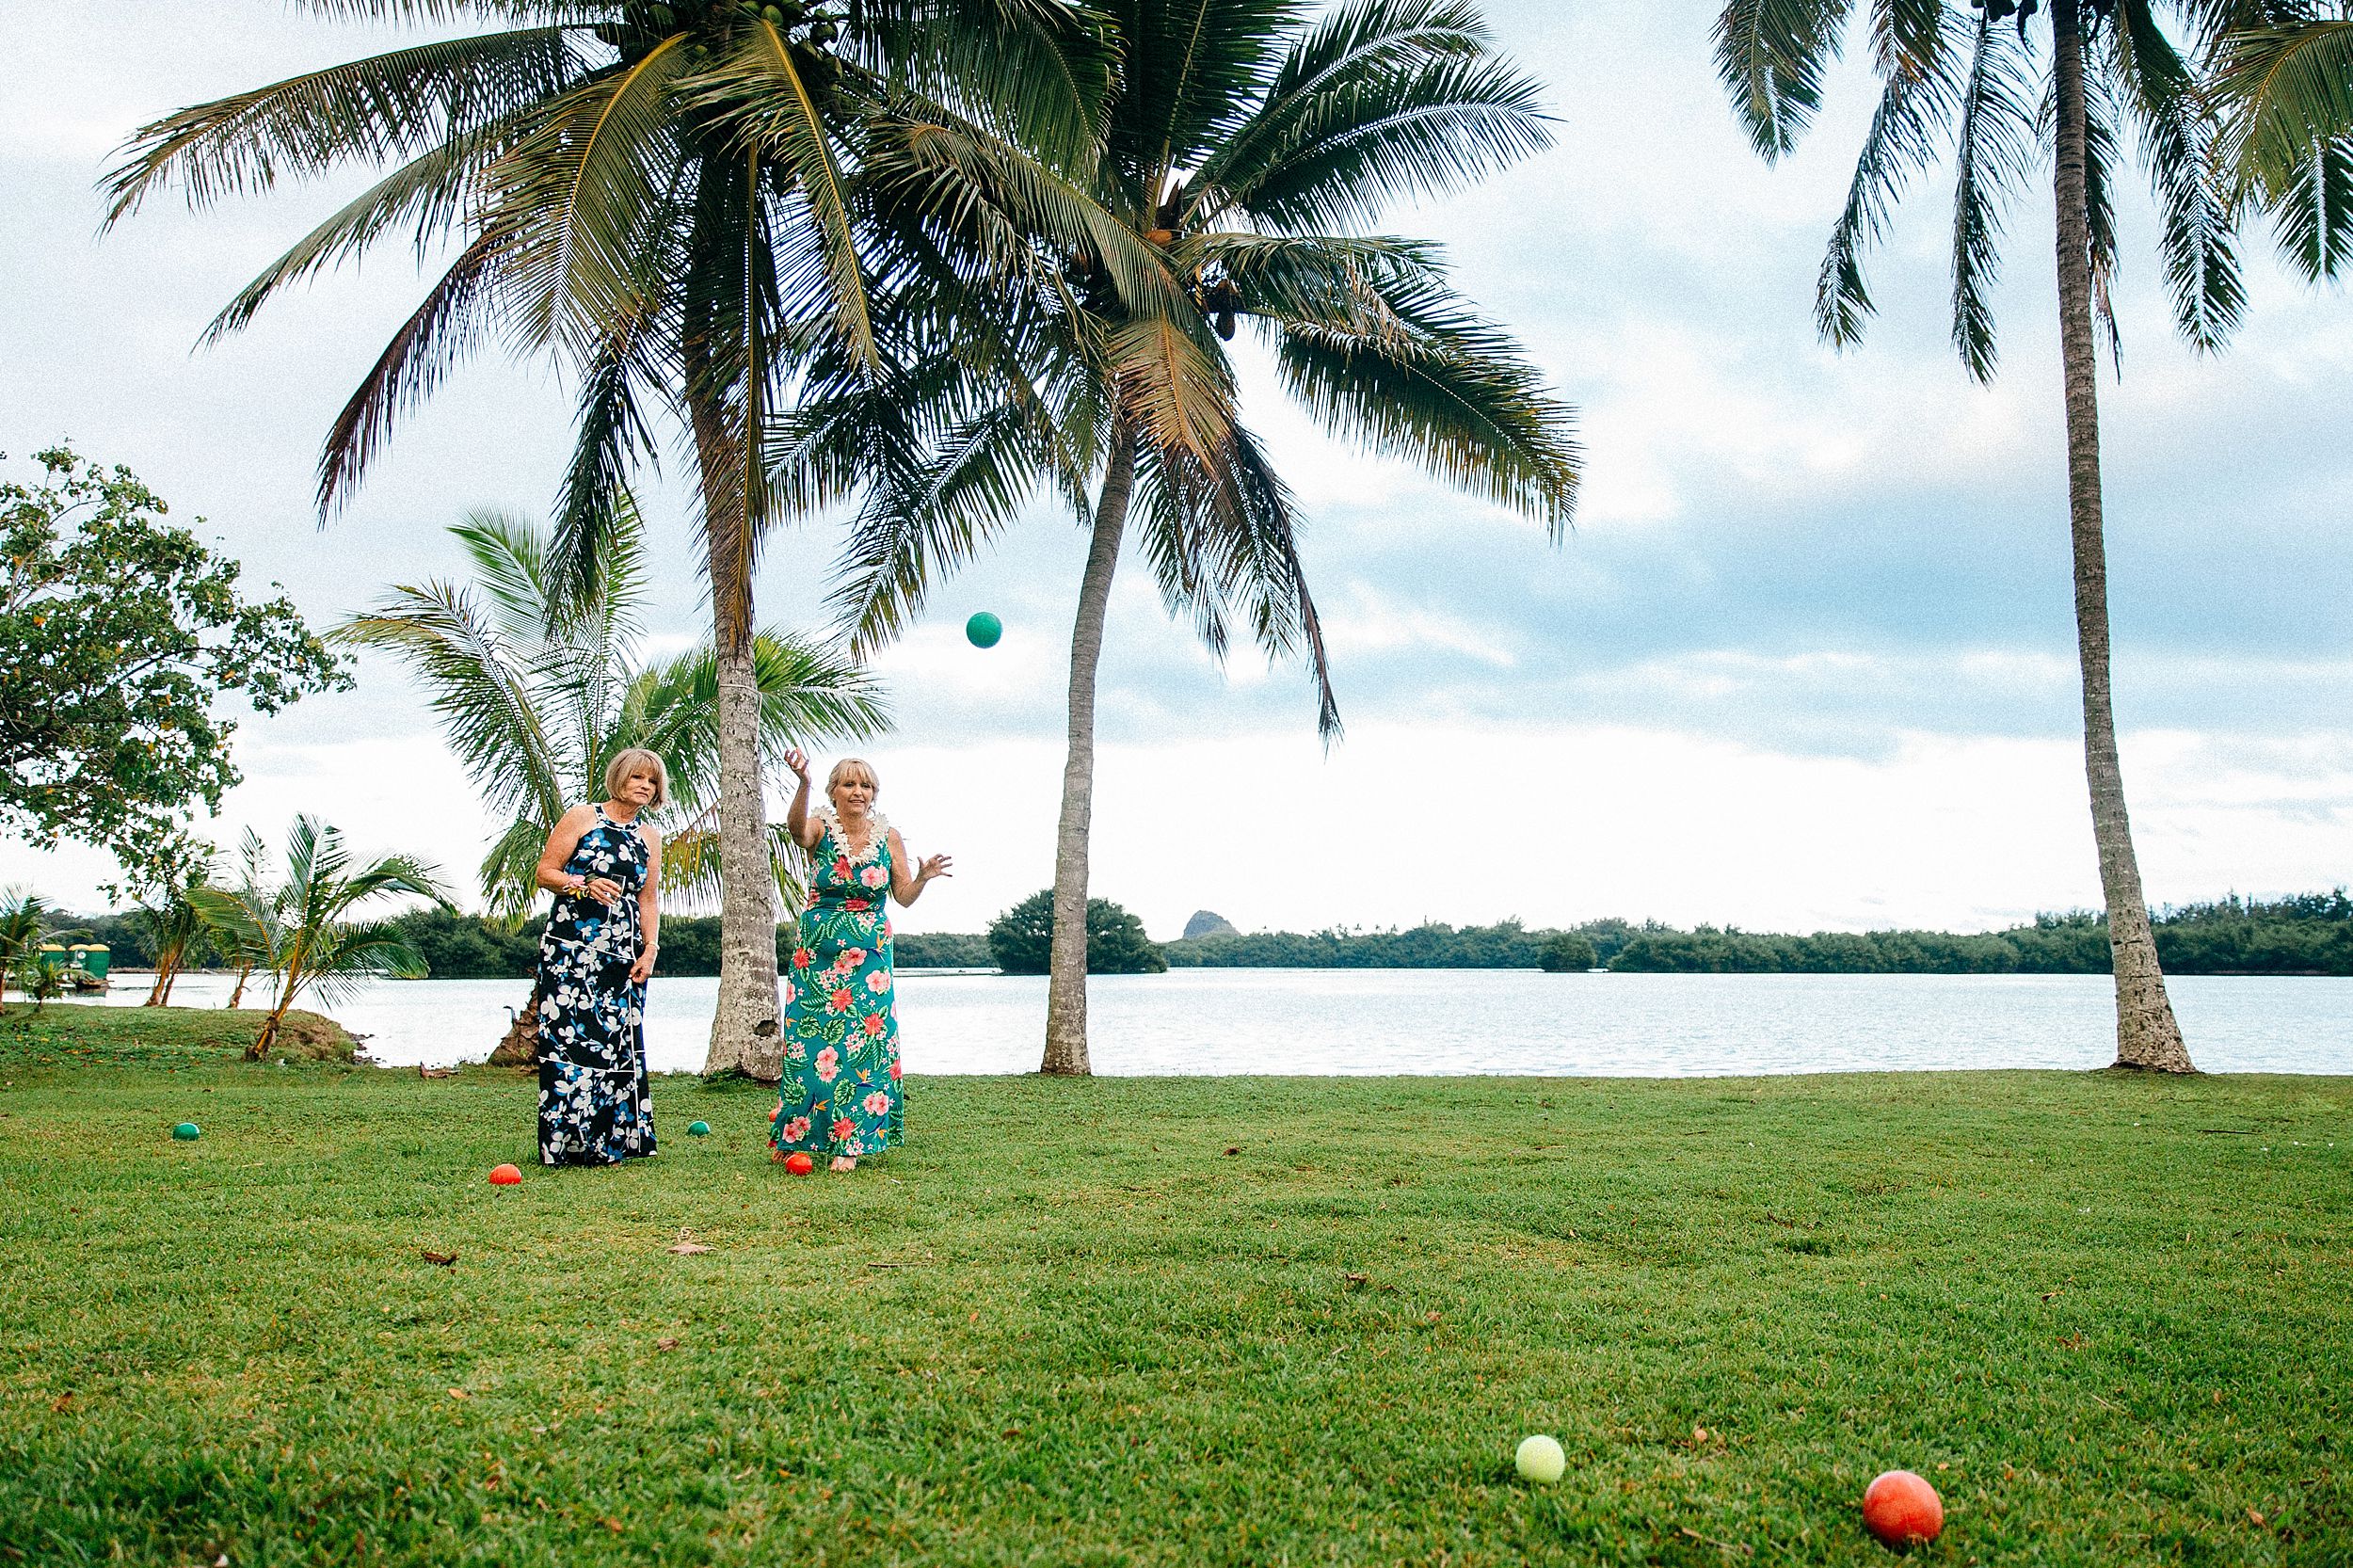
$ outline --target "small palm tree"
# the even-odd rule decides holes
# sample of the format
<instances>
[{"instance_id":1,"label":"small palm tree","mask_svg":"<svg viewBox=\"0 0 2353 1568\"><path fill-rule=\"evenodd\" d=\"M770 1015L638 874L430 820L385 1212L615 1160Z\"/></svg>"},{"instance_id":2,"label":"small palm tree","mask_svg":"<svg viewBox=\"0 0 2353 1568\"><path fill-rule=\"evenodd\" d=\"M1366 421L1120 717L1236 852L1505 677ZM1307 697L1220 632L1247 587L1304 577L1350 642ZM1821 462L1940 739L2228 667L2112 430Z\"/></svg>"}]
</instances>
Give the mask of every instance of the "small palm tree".
<instances>
[{"instance_id":1,"label":"small palm tree","mask_svg":"<svg viewBox=\"0 0 2353 1568\"><path fill-rule=\"evenodd\" d=\"M239 1010L254 968L266 962L276 939L276 921L281 899L269 883L266 847L257 832L248 826L245 831L239 847L239 880L235 887L221 889L236 899L253 919L249 929L259 929L269 940L249 946L215 925L209 931L213 947L236 968L236 980L225 1008Z\"/></svg>"},{"instance_id":2,"label":"small palm tree","mask_svg":"<svg viewBox=\"0 0 2353 1568\"><path fill-rule=\"evenodd\" d=\"M208 339L242 328L269 298L390 238L455 245L456 256L356 390L327 438L318 476L322 518L348 497L401 417L431 394L456 362L488 341L554 355L577 371L577 443L564 485L558 536L566 571L588 581L615 491L653 447L655 421L674 416L694 454L715 638L723 955L715 1029L731 1060L772 1080L780 1067L774 897L761 787L754 568L762 533L779 510L758 460L764 433L813 344L832 344L857 364L875 364L863 225L852 192L865 134L900 95L924 89L970 107L1048 150L1083 143L1101 66L1079 8L1063 0L335 0L334 12L392 22L476 20L493 30L397 49L191 106L140 128L105 181L111 225L174 183L195 206L361 164L390 170L263 271L215 319Z\"/></svg>"},{"instance_id":3,"label":"small palm tree","mask_svg":"<svg viewBox=\"0 0 2353 1568\"><path fill-rule=\"evenodd\" d=\"M208 942L208 925L190 897L192 890L208 883L214 869L212 845L184 838L170 845L134 892L134 922L143 934L154 966L154 980L143 1006L168 1006L178 976Z\"/></svg>"},{"instance_id":4,"label":"small palm tree","mask_svg":"<svg viewBox=\"0 0 2353 1568\"><path fill-rule=\"evenodd\" d=\"M1953 343L1971 376L1990 382L1996 363L1991 293L1998 266L2004 208L2051 145L2071 529L2088 787L2108 921L2117 1000L2119 1066L2194 1071L2167 994L2129 824L2115 732L2096 388L2099 334L2119 351L2108 291L2119 261L2114 206L2126 124L2137 132L2162 218L2162 253L2178 328L2199 350L2219 349L2244 308L2228 194L2217 183L2216 121L2191 65L2163 29L2152 0L2049 0L2048 57L2039 56L2028 26L2042 0L1873 0L1867 18L1872 67L1882 89L1817 281L1816 318L1820 336L1842 348L1858 343L1874 311L1863 264L1906 185L1951 142L1957 177L1951 255ZM1851 0L1728 0L1716 25L1717 67L1756 151L1770 162L1790 152L1820 104L1825 73L1842 51ZM2219 0L2173 7L2204 25Z\"/></svg>"},{"instance_id":5,"label":"small palm tree","mask_svg":"<svg viewBox=\"0 0 2353 1568\"><path fill-rule=\"evenodd\" d=\"M11 888L0 894L0 1013L5 1013L5 989L13 983L28 999L40 1000L32 971L37 968L49 910L38 895L23 888Z\"/></svg>"},{"instance_id":6,"label":"small palm tree","mask_svg":"<svg viewBox=\"0 0 2353 1568\"><path fill-rule=\"evenodd\" d=\"M348 917L361 904L409 894L448 905L435 867L412 857L389 855L355 871L339 831L308 815L297 817L287 840L285 876L264 912L251 907L238 891L200 885L189 889L189 900L212 927L223 933L236 952L252 953L271 975L274 993L258 1036L246 1052L247 1060L264 1061L276 1040L286 1013L307 993L331 1005L373 978L424 978L427 967L396 924L389 920L354 920Z\"/></svg>"},{"instance_id":7,"label":"small palm tree","mask_svg":"<svg viewBox=\"0 0 2353 1568\"><path fill-rule=\"evenodd\" d=\"M672 803L648 819L664 832L663 892L676 904L706 903L719 885L718 663L710 645L650 664L639 661L637 615L644 596L643 525L626 492L620 493L584 597L552 565L547 534L525 519L479 511L451 530L474 563L475 584L402 586L331 634L345 645L384 649L405 659L428 690L447 738L492 810L509 821L479 868L480 895L493 917L519 922L538 895L535 870L548 834L568 806L600 795L606 761L623 748L644 746L664 757L671 774ZM875 735L889 723L878 682L860 666L804 638L770 631L755 641L762 750L773 760L792 745ZM780 827L770 826L768 866L774 888L790 908L801 899L801 853ZM714 1026L712 1068L745 1067L733 1041Z\"/></svg>"},{"instance_id":8,"label":"small palm tree","mask_svg":"<svg viewBox=\"0 0 2353 1568\"><path fill-rule=\"evenodd\" d=\"M2353 269L2353 4L2290 0L2209 0L2221 16L2221 29L2208 56L2216 69L2214 90L2224 116L2224 164L2237 175L2239 194L2256 200L2272 217L2285 256L2309 281L2340 277Z\"/></svg>"},{"instance_id":9,"label":"small palm tree","mask_svg":"<svg viewBox=\"0 0 2353 1568\"><path fill-rule=\"evenodd\" d=\"M1288 487L1242 420L1228 342L1246 321L1271 348L1286 386L1330 429L1365 449L1415 461L1448 482L1565 530L1579 472L1569 416L1505 335L1478 317L1449 284L1432 246L1346 232L1395 200L1456 188L1549 141L1533 84L1501 59L1468 0L1352 0L1307 25L1289 0L1114 0L1098 8L1116 64L1093 168L1084 180L1055 184L946 116L910 117L877 134L865 164L880 216L913 229L901 250L936 259L893 296L897 374L842 381L839 401L810 400L775 451L787 491L822 499L865 490L839 603L861 650L896 632L923 598L933 569L961 563L1044 483L1065 497L1091 536L1072 633L1066 760L1057 840L1045 1072L1087 1073L1086 942L1096 680L1108 600L1131 513L1164 597L1222 657L1238 616L1271 655L1303 647L1319 689L1319 728L1334 737L1339 715L1298 543L1301 524Z\"/></svg>"}]
</instances>

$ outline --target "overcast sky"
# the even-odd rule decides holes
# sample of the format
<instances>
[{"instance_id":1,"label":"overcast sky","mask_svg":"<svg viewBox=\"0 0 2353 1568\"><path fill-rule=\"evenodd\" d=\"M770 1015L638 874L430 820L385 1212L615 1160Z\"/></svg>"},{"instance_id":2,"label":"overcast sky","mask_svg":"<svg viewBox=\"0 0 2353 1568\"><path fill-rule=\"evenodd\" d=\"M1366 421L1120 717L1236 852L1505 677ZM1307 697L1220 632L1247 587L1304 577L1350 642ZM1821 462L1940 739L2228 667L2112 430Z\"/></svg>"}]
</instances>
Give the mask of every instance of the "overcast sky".
<instances>
[{"instance_id":1,"label":"overcast sky","mask_svg":"<svg viewBox=\"0 0 2353 1568\"><path fill-rule=\"evenodd\" d=\"M1768 169L1737 134L1708 63L1709 4L1495 0L1488 8L1505 46L1546 83L1560 145L1465 196L1390 213L1385 229L1444 243L1465 291L1516 332L1578 415L1588 467L1576 534L1556 549L1528 523L1326 440L1247 355L1249 413L1313 519L1305 558L1328 622L1348 736L1326 755L1304 671L1241 654L1221 670L1170 620L1133 558L1115 594L1104 666L1094 884L1167 936L1204 905L1248 928L1629 917L1774 929L1993 926L2099 900L2080 765L2047 200L2022 201L2009 221L1998 384L1971 384L1945 344L1947 170L1918 184L1873 272L1883 312L1862 350L1834 356L1811 335L1812 282L1872 99L1859 52L1797 158ZM134 126L173 108L402 40L257 0L70 6L0 0L13 83L0 108L0 467L29 478L29 452L60 438L136 472L323 627L398 583L462 569L445 528L472 506L545 512L568 440L565 388L548 365L478 360L402 429L356 504L322 532L309 503L320 436L423 287L415 258L397 246L281 303L225 346L191 351L219 304L353 187L308 186L193 216L163 200L101 241L95 180ZM2145 194L2125 211L2123 379L2102 382L2118 710L2148 892L2158 903L2325 888L2353 877L2353 573L2347 570L2353 304L2293 281L2250 233L2249 323L2227 357L2198 360L2170 332ZM900 728L873 747L888 811L917 852L952 851L959 871L909 915L910 928L970 930L1049 879L1069 625L1084 539L1046 508L935 597L929 618L884 660ZM238 789L215 837L317 811L362 844L435 856L469 886L489 828L399 666L366 661L358 688L241 728ZM707 624L681 496L656 483L655 646L682 647ZM815 627L836 538L815 525L777 539L760 584L764 620ZM112 864L88 849L45 854L0 843L0 878L88 908ZM996 650L969 649L960 623L985 607L1008 624Z\"/></svg>"}]
</instances>

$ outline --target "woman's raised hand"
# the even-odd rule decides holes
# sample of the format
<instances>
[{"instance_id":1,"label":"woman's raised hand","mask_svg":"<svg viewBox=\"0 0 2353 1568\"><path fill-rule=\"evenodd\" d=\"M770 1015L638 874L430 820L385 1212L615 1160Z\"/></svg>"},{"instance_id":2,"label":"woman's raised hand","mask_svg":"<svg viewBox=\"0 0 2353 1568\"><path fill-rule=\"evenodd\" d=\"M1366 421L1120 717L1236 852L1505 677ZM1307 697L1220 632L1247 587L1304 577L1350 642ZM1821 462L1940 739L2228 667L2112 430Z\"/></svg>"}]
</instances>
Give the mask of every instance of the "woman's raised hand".
<instances>
[{"instance_id":1,"label":"woman's raised hand","mask_svg":"<svg viewBox=\"0 0 2353 1568\"><path fill-rule=\"evenodd\" d=\"M923 859L919 866L918 882L925 882L936 878L952 876L952 857L945 855L936 855Z\"/></svg>"},{"instance_id":2,"label":"woman's raised hand","mask_svg":"<svg viewBox=\"0 0 2353 1568\"><path fill-rule=\"evenodd\" d=\"M808 756L799 748L789 748L784 752L782 760L787 768L792 773L805 788L810 783Z\"/></svg>"}]
</instances>

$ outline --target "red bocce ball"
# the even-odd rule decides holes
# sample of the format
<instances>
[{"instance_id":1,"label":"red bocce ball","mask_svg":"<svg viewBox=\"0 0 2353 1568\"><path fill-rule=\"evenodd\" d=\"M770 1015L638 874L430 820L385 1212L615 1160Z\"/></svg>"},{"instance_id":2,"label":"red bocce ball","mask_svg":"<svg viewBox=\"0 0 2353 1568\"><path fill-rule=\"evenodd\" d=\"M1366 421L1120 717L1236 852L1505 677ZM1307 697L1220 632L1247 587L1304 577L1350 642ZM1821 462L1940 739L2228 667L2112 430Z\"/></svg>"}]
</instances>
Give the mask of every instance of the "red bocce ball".
<instances>
[{"instance_id":1,"label":"red bocce ball","mask_svg":"<svg viewBox=\"0 0 2353 1568\"><path fill-rule=\"evenodd\" d=\"M523 1177L519 1168L511 1163L502 1163L491 1170L488 1176L489 1183L496 1185L520 1185Z\"/></svg>"},{"instance_id":2,"label":"red bocce ball","mask_svg":"<svg viewBox=\"0 0 2353 1568\"><path fill-rule=\"evenodd\" d=\"M1899 1549L1916 1543L1931 1542L1942 1532L1943 1508L1937 1491L1922 1477L1908 1470L1891 1470L1877 1477L1866 1490L1863 1503L1864 1521L1871 1533L1886 1545Z\"/></svg>"},{"instance_id":3,"label":"red bocce ball","mask_svg":"<svg viewBox=\"0 0 2353 1568\"><path fill-rule=\"evenodd\" d=\"M811 1174L815 1165L812 1158L807 1151L798 1151L790 1155L784 1162L786 1170L792 1175L801 1176Z\"/></svg>"}]
</instances>

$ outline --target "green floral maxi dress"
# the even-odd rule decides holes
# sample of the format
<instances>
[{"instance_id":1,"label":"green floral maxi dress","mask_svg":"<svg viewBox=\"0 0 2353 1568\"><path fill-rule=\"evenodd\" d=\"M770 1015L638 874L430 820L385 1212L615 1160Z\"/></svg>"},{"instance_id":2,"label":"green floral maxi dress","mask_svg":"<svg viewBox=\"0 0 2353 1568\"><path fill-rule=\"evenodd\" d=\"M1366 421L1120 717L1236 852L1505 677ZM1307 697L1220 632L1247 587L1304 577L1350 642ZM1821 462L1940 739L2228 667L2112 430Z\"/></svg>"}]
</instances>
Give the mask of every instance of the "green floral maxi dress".
<instances>
[{"instance_id":1,"label":"green floral maxi dress","mask_svg":"<svg viewBox=\"0 0 2353 1568\"><path fill-rule=\"evenodd\" d=\"M796 943L784 982L786 1008L782 1094L772 1128L772 1144L780 1153L802 1151L826 1158L873 1156L904 1141L902 1072L893 1002L892 931L887 909L891 869L888 822L873 814L871 840L862 854L853 856L835 814L825 810L808 904L799 916Z\"/></svg>"}]
</instances>

